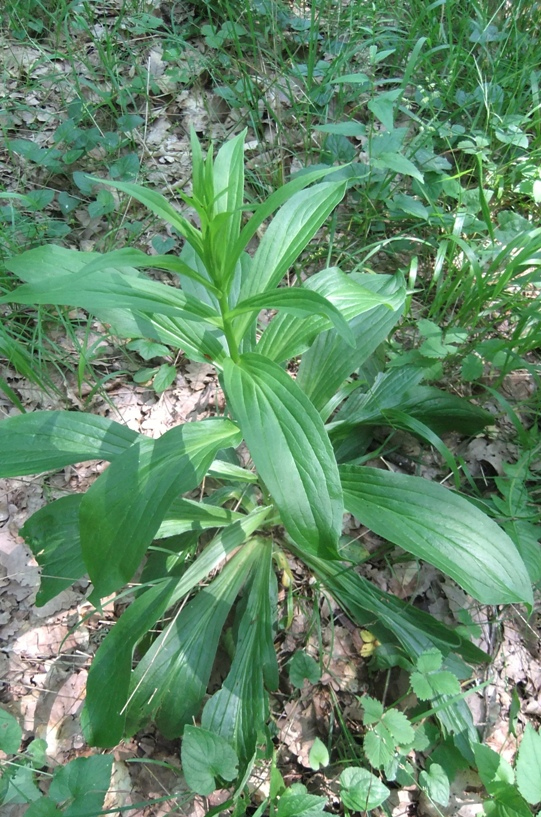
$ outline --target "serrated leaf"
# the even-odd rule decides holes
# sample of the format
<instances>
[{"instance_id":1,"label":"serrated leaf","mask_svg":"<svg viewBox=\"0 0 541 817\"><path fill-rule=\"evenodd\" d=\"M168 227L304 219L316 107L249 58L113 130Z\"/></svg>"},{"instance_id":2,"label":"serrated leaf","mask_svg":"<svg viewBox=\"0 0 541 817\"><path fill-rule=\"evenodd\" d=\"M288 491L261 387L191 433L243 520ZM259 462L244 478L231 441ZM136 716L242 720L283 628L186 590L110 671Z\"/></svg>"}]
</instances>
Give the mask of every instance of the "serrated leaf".
<instances>
[{"instance_id":1,"label":"serrated leaf","mask_svg":"<svg viewBox=\"0 0 541 817\"><path fill-rule=\"evenodd\" d=\"M325 767L329 764L330 760L328 749L318 736L316 737L309 753L309 762L310 766L314 771L318 771L320 768Z\"/></svg>"},{"instance_id":2,"label":"serrated leaf","mask_svg":"<svg viewBox=\"0 0 541 817\"><path fill-rule=\"evenodd\" d=\"M351 767L344 770L340 776L340 797L345 807L356 812L362 812L376 808L382 804L390 794L389 789L374 775L367 770L359 767Z\"/></svg>"},{"instance_id":3,"label":"serrated leaf","mask_svg":"<svg viewBox=\"0 0 541 817\"><path fill-rule=\"evenodd\" d=\"M366 467L352 466L340 466L346 509L375 533L437 567L452 578L473 596L485 604L499 604L517 602L531 604L533 599L531 586L526 569L513 542L496 523L463 498L439 485L420 478Z\"/></svg>"},{"instance_id":4,"label":"serrated leaf","mask_svg":"<svg viewBox=\"0 0 541 817\"><path fill-rule=\"evenodd\" d=\"M424 674L438 671L441 667L443 662L443 657L441 652L437 649L432 649L426 651L418 657L416 664L418 671Z\"/></svg>"},{"instance_id":5,"label":"serrated leaf","mask_svg":"<svg viewBox=\"0 0 541 817\"><path fill-rule=\"evenodd\" d=\"M293 685L299 689L303 688L305 679L312 684L318 683L321 677L321 669L318 663L304 651L297 651L292 658L288 665L290 681Z\"/></svg>"},{"instance_id":6,"label":"serrated leaf","mask_svg":"<svg viewBox=\"0 0 541 817\"><path fill-rule=\"evenodd\" d=\"M8 754L14 754L18 751L22 738L22 731L18 722L13 715L4 709L0 707L0 750Z\"/></svg>"},{"instance_id":7,"label":"serrated leaf","mask_svg":"<svg viewBox=\"0 0 541 817\"><path fill-rule=\"evenodd\" d=\"M541 801L541 736L529 722L525 728L519 749L516 767L517 784L520 792L527 802L534 805Z\"/></svg>"},{"instance_id":8,"label":"serrated leaf","mask_svg":"<svg viewBox=\"0 0 541 817\"><path fill-rule=\"evenodd\" d=\"M367 759L372 767L377 769L385 766L393 759L395 752L395 743L389 730L382 723L378 723L375 728L367 732L364 738L363 745L363 749Z\"/></svg>"},{"instance_id":9,"label":"serrated leaf","mask_svg":"<svg viewBox=\"0 0 541 817\"><path fill-rule=\"evenodd\" d=\"M383 722L392 735L396 745L402 746L406 746L414 740L415 732L407 716L402 712L396 709L391 708L386 711L383 717Z\"/></svg>"},{"instance_id":10,"label":"serrated leaf","mask_svg":"<svg viewBox=\"0 0 541 817\"><path fill-rule=\"evenodd\" d=\"M196 423L188 423L173 428L157 440L141 437L98 478L84 496L80 511L82 554L96 594L101 597L108 595L130 580L158 529L174 498L198 485L219 449L238 444L240 436L235 425L228 420L211 419Z\"/></svg>"},{"instance_id":11,"label":"serrated leaf","mask_svg":"<svg viewBox=\"0 0 541 817\"><path fill-rule=\"evenodd\" d=\"M333 558L337 555L336 549L342 526L343 507L336 463L330 442L321 419L310 402L287 373L281 367L258 354L250 353L241 356L238 363L228 360L224 361L224 386L228 401L239 424L258 472L276 504L288 533L300 547L313 553Z\"/></svg>"},{"instance_id":12,"label":"serrated leaf","mask_svg":"<svg viewBox=\"0 0 541 817\"><path fill-rule=\"evenodd\" d=\"M83 558L80 540L79 515L82 494L72 494L53 501L33 514L21 528L20 533L31 550L41 569L40 587L36 597L36 606L41 607L87 573Z\"/></svg>"},{"instance_id":13,"label":"serrated leaf","mask_svg":"<svg viewBox=\"0 0 541 817\"><path fill-rule=\"evenodd\" d=\"M378 722L382 717L384 712L384 708L382 703L376 699L368 695L364 695L361 700L361 702L363 709L363 725L370 725Z\"/></svg>"},{"instance_id":14,"label":"serrated leaf","mask_svg":"<svg viewBox=\"0 0 541 817\"><path fill-rule=\"evenodd\" d=\"M450 788L449 780L442 767L436 763L432 763L427 771L421 771L419 778L420 785L425 789L431 800L445 807L449 804Z\"/></svg>"},{"instance_id":15,"label":"serrated leaf","mask_svg":"<svg viewBox=\"0 0 541 817\"><path fill-rule=\"evenodd\" d=\"M115 422L99 416L76 412L60 411L38 411L4 419L0 423L0 477L19 476L60 469L67 465L94 459L111 460L123 453L139 436L136 432Z\"/></svg>"},{"instance_id":16,"label":"serrated leaf","mask_svg":"<svg viewBox=\"0 0 541 817\"><path fill-rule=\"evenodd\" d=\"M238 768L238 758L233 748L223 737L200 727L187 725L184 730L181 751L181 759L183 772L187 783L191 790L200 795L207 796L220 786L220 780L231 781L237 776Z\"/></svg>"}]
</instances>

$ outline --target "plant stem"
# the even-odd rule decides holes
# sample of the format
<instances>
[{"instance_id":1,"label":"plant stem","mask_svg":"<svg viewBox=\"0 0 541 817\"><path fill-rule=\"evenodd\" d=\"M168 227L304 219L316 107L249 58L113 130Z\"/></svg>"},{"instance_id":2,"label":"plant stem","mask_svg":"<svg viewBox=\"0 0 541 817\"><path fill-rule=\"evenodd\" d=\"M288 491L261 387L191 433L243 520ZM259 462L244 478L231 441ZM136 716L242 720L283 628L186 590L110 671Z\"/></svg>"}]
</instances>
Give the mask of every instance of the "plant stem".
<instances>
[{"instance_id":1,"label":"plant stem","mask_svg":"<svg viewBox=\"0 0 541 817\"><path fill-rule=\"evenodd\" d=\"M239 358L239 352L238 345L233 331L232 322L228 319L229 307L227 296L225 293L221 293L219 299L219 305L222 318L224 332L227 342L230 355L234 362L238 364Z\"/></svg>"}]
</instances>

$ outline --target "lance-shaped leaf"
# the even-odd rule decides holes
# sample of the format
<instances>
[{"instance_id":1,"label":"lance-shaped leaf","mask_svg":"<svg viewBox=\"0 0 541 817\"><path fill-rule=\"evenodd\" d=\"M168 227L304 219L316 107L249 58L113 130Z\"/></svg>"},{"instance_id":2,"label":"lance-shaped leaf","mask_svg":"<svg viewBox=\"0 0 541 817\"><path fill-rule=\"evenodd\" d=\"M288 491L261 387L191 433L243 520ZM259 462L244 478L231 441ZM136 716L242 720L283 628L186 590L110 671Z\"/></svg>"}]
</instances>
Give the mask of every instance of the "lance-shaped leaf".
<instances>
[{"instance_id":1,"label":"lance-shaped leaf","mask_svg":"<svg viewBox=\"0 0 541 817\"><path fill-rule=\"evenodd\" d=\"M5 419L0 422L0 477L12 477L59 469L71 464L94 459L111 460L123 453L139 436L136 432L111 420L98 416L76 412L60 411L38 411Z\"/></svg>"},{"instance_id":2,"label":"lance-shaped leaf","mask_svg":"<svg viewBox=\"0 0 541 817\"><path fill-rule=\"evenodd\" d=\"M148 650L133 673L127 715L127 731L131 733L150 720L155 720L161 732L168 738L180 737L185 724L190 722L199 712L207 687L225 621L250 569L260 554L256 543L247 543L227 564L219 575L184 606L177 613Z\"/></svg>"},{"instance_id":3,"label":"lance-shaped leaf","mask_svg":"<svg viewBox=\"0 0 541 817\"><path fill-rule=\"evenodd\" d=\"M72 494L61 498L40 509L30 517L21 529L20 534L29 546L41 569L41 580L36 599L36 606L42 606L87 573L81 550L79 524L79 511L83 494Z\"/></svg>"},{"instance_id":4,"label":"lance-shaped leaf","mask_svg":"<svg viewBox=\"0 0 541 817\"><path fill-rule=\"evenodd\" d=\"M513 542L496 523L463 498L440 485L421 478L387 472L379 469L355 466L341 466L340 471L346 508L363 524L382 537L435 566L453 579L475 598L485 604L524 603L531 606L533 599L531 586L525 566Z\"/></svg>"},{"instance_id":5,"label":"lance-shaped leaf","mask_svg":"<svg viewBox=\"0 0 541 817\"><path fill-rule=\"evenodd\" d=\"M346 320L336 307L320 294L300 287L276 289L271 292L260 294L241 301L229 314L230 318L246 312L258 312L263 309L278 309L291 314L303 317L308 316L322 315L333 325L338 333L349 346L355 346L355 338Z\"/></svg>"},{"instance_id":6,"label":"lance-shaped leaf","mask_svg":"<svg viewBox=\"0 0 541 817\"><path fill-rule=\"evenodd\" d=\"M322 183L314 188L297 193L279 209L265 233L253 258L250 274L243 283L240 293L241 301L265 291L274 289L316 233L328 216L344 196L346 186L342 183ZM239 317L236 331L239 337L243 337L251 321L250 317Z\"/></svg>"},{"instance_id":7,"label":"lance-shaped leaf","mask_svg":"<svg viewBox=\"0 0 541 817\"><path fill-rule=\"evenodd\" d=\"M108 308L113 304L118 308L161 314L196 322L203 320L218 326L222 320L212 308L172 287L134 275L127 275L112 269L104 269L84 275L84 266L81 271L82 277L70 274L60 275L53 279L47 278L40 282L23 284L14 291L0 299L0 303L4 302L30 304L49 304L75 306L94 313Z\"/></svg>"},{"instance_id":8,"label":"lance-shaped leaf","mask_svg":"<svg viewBox=\"0 0 541 817\"><path fill-rule=\"evenodd\" d=\"M336 415L333 422L326 425L328 430L336 428L343 424L348 425L363 423L374 423L385 424L383 413L386 409L401 408L409 391L420 382L424 375L422 368L411 366L404 366L377 375L372 386L365 392L355 391L345 402Z\"/></svg>"},{"instance_id":9,"label":"lance-shaped leaf","mask_svg":"<svg viewBox=\"0 0 541 817\"><path fill-rule=\"evenodd\" d=\"M170 204L165 197L156 191L148 189L138 184L126 182L117 182L101 179L96 179L89 176L89 180L112 187L136 199L156 215L178 230L190 243L202 258L203 252L202 234Z\"/></svg>"},{"instance_id":10,"label":"lance-shaped leaf","mask_svg":"<svg viewBox=\"0 0 541 817\"><path fill-rule=\"evenodd\" d=\"M224 382L226 394L234 415L238 422L258 472L276 504L288 533L299 546L315 554L335 558L338 539L341 532L343 508L338 472L331 445L320 417L289 375L276 364L255 353L247 353L236 363L229 359L224 360Z\"/></svg>"},{"instance_id":11,"label":"lance-shaped leaf","mask_svg":"<svg viewBox=\"0 0 541 817\"><path fill-rule=\"evenodd\" d=\"M222 332L204 321L197 322L184 320L156 314L151 315L133 310L111 308L98 310L95 314L102 322L112 325L115 335L125 338L152 338L175 348L184 350L186 354L191 360L206 363L210 360L219 363L225 355L224 340Z\"/></svg>"},{"instance_id":12,"label":"lance-shaped leaf","mask_svg":"<svg viewBox=\"0 0 541 817\"><path fill-rule=\"evenodd\" d=\"M86 493L81 504L81 541L84 560L98 597L109 595L131 579L173 500L178 495L192 489L201 481L218 450L237 444L241 440L237 427L227 420L214 419L196 423L189 423L173 428L157 440L141 437L101 475Z\"/></svg>"},{"instance_id":13,"label":"lance-shaped leaf","mask_svg":"<svg viewBox=\"0 0 541 817\"><path fill-rule=\"evenodd\" d=\"M84 712L85 735L89 743L105 747L114 746L120 741L124 733L126 718L126 708L129 692L133 653L136 644L154 625L167 609L177 603L224 560L228 554L241 545L256 530L269 512L270 508L260 508L218 534L180 578L166 579L147 590L130 605L101 644L91 665L89 672Z\"/></svg>"},{"instance_id":14,"label":"lance-shaped leaf","mask_svg":"<svg viewBox=\"0 0 541 817\"><path fill-rule=\"evenodd\" d=\"M272 544L267 540L259 540L258 559L253 582L239 626L235 655L228 675L222 687L206 704L202 715L201 724L204 728L223 736L234 748L242 764L247 764L254 754L258 735L264 729L268 715L268 702L265 688L274 689L278 686L278 671L272 636L273 620L271 598L276 592L276 583L272 568Z\"/></svg>"},{"instance_id":15,"label":"lance-shaped leaf","mask_svg":"<svg viewBox=\"0 0 541 817\"><path fill-rule=\"evenodd\" d=\"M181 498L173 501L155 536L158 539L174 536L190 531L200 531L213 528L225 527L242 518L242 514L228 509L202 502Z\"/></svg>"},{"instance_id":16,"label":"lance-shaped leaf","mask_svg":"<svg viewBox=\"0 0 541 817\"><path fill-rule=\"evenodd\" d=\"M391 311L399 310L403 302L403 294L399 289L389 293L379 291L385 283L385 278L380 275L361 276L346 275L337 268L330 267L312 276L302 286L303 291L308 289L322 296L337 308L344 318L348 322L377 306L384 305ZM258 351L279 363L303 353L310 345L318 334L329 327L325 320L318 315L314 315L308 319L295 317L282 313L273 319L263 333L258 345ZM367 281L366 285L359 283L359 279ZM374 284L374 289L369 288Z\"/></svg>"}]
</instances>

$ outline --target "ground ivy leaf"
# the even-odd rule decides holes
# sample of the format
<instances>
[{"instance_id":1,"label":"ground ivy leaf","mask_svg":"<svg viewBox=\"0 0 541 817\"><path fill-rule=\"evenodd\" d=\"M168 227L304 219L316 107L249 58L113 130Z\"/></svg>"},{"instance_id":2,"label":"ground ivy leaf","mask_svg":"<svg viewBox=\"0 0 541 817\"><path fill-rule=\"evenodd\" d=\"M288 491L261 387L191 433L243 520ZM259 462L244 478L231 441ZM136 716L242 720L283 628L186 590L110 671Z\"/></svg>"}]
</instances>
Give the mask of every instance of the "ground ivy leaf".
<instances>
[{"instance_id":1,"label":"ground ivy leaf","mask_svg":"<svg viewBox=\"0 0 541 817\"><path fill-rule=\"evenodd\" d=\"M305 679L314 684L318 683L321 677L321 670L319 665L313 658L303 651L298 651L292 658L289 663L289 675L291 683L297 688L303 689Z\"/></svg>"},{"instance_id":2,"label":"ground ivy leaf","mask_svg":"<svg viewBox=\"0 0 541 817\"><path fill-rule=\"evenodd\" d=\"M420 785L425 788L430 798L435 802L446 807L449 801L450 789L449 780L442 767L436 763L432 763L428 771L422 771L419 776Z\"/></svg>"},{"instance_id":3,"label":"ground ivy leaf","mask_svg":"<svg viewBox=\"0 0 541 817\"><path fill-rule=\"evenodd\" d=\"M236 753L230 744L221 736L206 729L187 725L184 730L181 753L182 768L189 787L198 794L205 796L211 794L219 785L220 778L229 782L236 778L238 770L238 759Z\"/></svg>"},{"instance_id":4,"label":"ground ivy leaf","mask_svg":"<svg viewBox=\"0 0 541 817\"><path fill-rule=\"evenodd\" d=\"M340 776L340 797L345 807L354 811L364 812L378 807L386 800L390 793L389 789L374 775L366 769L358 767L351 767L344 770Z\"/></svg>"}]
</instances>

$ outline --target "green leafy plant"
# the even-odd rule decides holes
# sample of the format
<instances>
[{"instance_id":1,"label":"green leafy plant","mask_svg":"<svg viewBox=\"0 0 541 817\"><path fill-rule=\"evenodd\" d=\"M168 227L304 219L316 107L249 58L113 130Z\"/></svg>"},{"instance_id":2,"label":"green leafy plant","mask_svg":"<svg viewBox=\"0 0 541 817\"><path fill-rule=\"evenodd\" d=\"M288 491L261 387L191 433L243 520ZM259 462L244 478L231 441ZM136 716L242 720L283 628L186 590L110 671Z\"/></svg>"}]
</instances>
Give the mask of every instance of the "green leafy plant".
<instances>
[{"instance_id":1,"label":"green leafy plant","mask_svg":"<svg viewBox=\"0 0 541 817\"><path fill-rule=\"evenodd\" d=\"M358 625L369 628L379 642L412 663L429 649L473 663L488 658L467 639L425 613L378 589L355 571L342 553L340 541L344 509L386 540L437 566L483 604L533 603L528 573L511 539L496 523L457 493L427 481L363 465L372 426L414 411L416 395L421 394L422 425L434 438L443 427L481 429L490 416L477 407L420 384L421 375L408 368L384 373L381 347L402 313L406 293L401 276L345 273L331 266L288 288L281 282L345 194L345 181L325 181L328 169L311 170L293 179L253 209L244 204L244 132L205 157L193 135L193 194L179 197L196 210L200 225L196 227L159 193L128 182L105 183L140 202L178 231L186 241L180 256L149 256L130 248L98 255L46 245L10 259L7 268L24 282L0 302L67 305L86 309L129 340L146 339L184 352L190 359L215 363L229 415L176 426L154 441L104 417L55 410L12 417L0 422L0 475L8 477L56 469L82 460L101 459L111 462L86 493L59 498L32 516L21 530L43 569L37 603L41 605L85 574L89 574L95 604L131 583L135 598L100 646L89 671L83 726L89 743L108 748L153 719L167 737L181 736L197 717L201 727L190 727L186 758L196 791L243 774L268 736L268 690L276 689L279 678L273 642L278 623L272 553L286 550L310 570ZM369 808L384 792L351 773L341 782L352 809ZM207 686L226 622L231 663L222 687L205 701ZM458 701L444 711L445 728L459 740L465 715ZM180 287L160 284L138 271L148 266L177 273ZM205 745L216 762L201 772L194 761L193 747ZM260 227L274 214L252 257L246 250ZM244 441L252 462L241 469L235 449ZM257 323L262 310L272 313L267 323ZM199 501L183 496L197 488ZM307 672L295 662L297 680Z\"/></svg>"}]
</instances>

